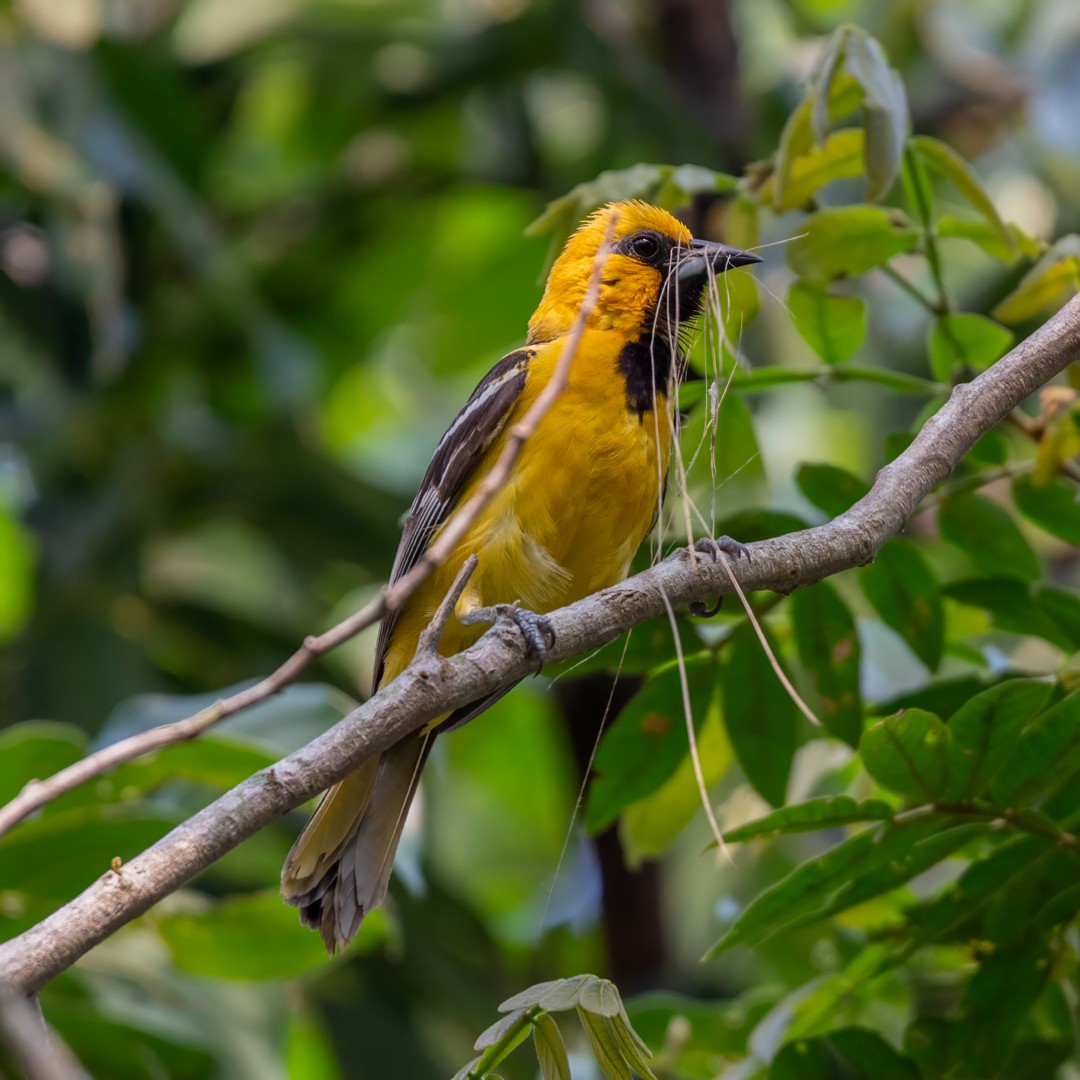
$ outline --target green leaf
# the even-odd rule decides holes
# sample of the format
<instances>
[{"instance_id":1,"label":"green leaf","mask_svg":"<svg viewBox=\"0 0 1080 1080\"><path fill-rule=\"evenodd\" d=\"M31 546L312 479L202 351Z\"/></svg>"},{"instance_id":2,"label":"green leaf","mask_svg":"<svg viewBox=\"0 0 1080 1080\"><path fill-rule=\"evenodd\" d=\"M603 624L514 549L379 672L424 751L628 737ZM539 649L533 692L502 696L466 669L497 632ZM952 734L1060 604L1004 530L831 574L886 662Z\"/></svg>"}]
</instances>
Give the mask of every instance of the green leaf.
<instances>
[{"instance_id":1,"label":"green leaf","mask_svg":"<svg viewBox=\"0 0 1080 1080\"><path fill-rule=\"evenodd\" d=\"M834 30L824 44L816 62L810 90L807 96L810 107L809 121L814 141L819 145L827 140L830 121L833 117L830 107L830 103L838 89L846 83L858 94L847 107L850 112L861 101L862 90L850 75L841 72L841 66L846 49L848 37L852 30L851 26L843 25Z\"/></svg>"},{"instance_id":2,"label":"green leaf","mask_svg":"<svg viewBox=\"0 0 1080 1080\"><path fill-rule=\"evenodd\" d=\"M755 945L793 924L808 924L830 908L837 895L862 876L873 873L879 866L904 858L922 841L942 834L942 819L935 814L898 826L887 823L878 828L867 829L847 839L830 850L803 863L779 882L762 892L743 912L732 927L707 953L707 959L738 944Z\"/></svg>"},{"instance_id":3,"label":"green leaf","mask_svg":"<svg viewBox=\"0 0 1080 1080\"><path fill-rule=\"evenodd\" d=\"M806 219L803 235L786 247L788 266L801 278L820 280L857 276L885 263L894 256L914 249L918 239L918 230L899 212L872 206L851 206L818 211Z\"/></svg>"},{"instance_id":4,"label":"green leaf","mask_svg":"<svg viewBox=\"0 0 1080 1080\"><path fill-rule=\"evenodd\" d=\"M860 1075L845 1067L846 1063L840 1062L829 1044L823 1036L815 1039L798 1039L786 1043L771 1063L767 1076L769 1080L861 1080Z\"/></svg>"},{"instance_id":5,"label":"green leaf","mask_svg":"<svg viewBox=\"0 0 1080 1080\"><path fill-rule=\"evenodd\" d=\"M276 757L243 741L223 736L204 736L195 741L174 744L147 757L121 766L105 777L98 785L98 797L102 799L118 799L133 791L148 793L173 780L181 779L219 789L229 789L260 770L274 764Z\"/></svg>"},{"instance_id":6,"label":"green leaf","mask_svg":"<svg viewBox=\"0 0 1080 1080\"><path fill-rule=\"evenodd\" d=\"M1077 768L1080 757L1080 691L1075 691L1025 726L1015 744L1007 769L1001 771L991 785L993 801L999 806L1010 807L1027 802L1036 795L1052 791Z\"/></svg>"},{"instance_id":7,"label":"green leaf","mask_svg":"<svg viewBox=\"0 0 1080 1080\"><path fill-rule=\"evenodd\" d=\"M577 1007L598 1016L614 1017L619 1015L622 1007L619 994L614 984L605 979L590 976L583 983L578 993Z\"/></svg>"},{"instance_id":8,"label":"green leaf","mask_svg":"<svg viewBox=\"0 0 1080 1080\"><path fill-rule=\"evenodd\" d=\"M929 330L928 345L932 375L941 382L948 382L954 374L965 369L984 370L1003 356L1013 344L1015 336L1012 332L982 315L970 313L943 315L935 319Z\"/></svg>"},{"instance_id":9,"label":"green leaf","mask_svg":"<svg viewBox=\"0 0 1080 1080\"><path fill-rule=\"evenodd\" d=\"M1072 921L1080 911L1080 884L1076 884L1065 889L1047 900L1037 915L1035 922L1036 927L1044 933L1048 933L1057 927Z\"/></svg>"},{"instance_id":10,"label":"green leaf","mask_svg":"<svg viewBox=\"0 0 1080 1080\"><path fill-rule=\"evenodd\" d=\"M542 1013L533 1020L533 1033L534 1045L542 1080L571 1080L571 1072L566 1049L558 1026L549 1014Z\"/></svg>"},{"instance_id":11,"label":"green leaf","mask_svg":"<svg viewBox=\"0 0 1080 1080\"><path fill-rule=\"evenodd\" d=\"M941 597L936 578L916 545L905 537L890 539L878 553L874 562L859 572L860 583L866 597L885 623L898 633L922 662L935 671L940 663L944 648L944 617Z\"/></svg>"},{"instance_id":12,"label":"green leaf","mask_svg":"<svg viewBox=\"0 0 1080 1080\"><path fill-rule=\"evenodd\" d=\"M859 749L866 769L880 784L890 790L922 802L933 802L945 793L948 778L949 730L936 716L920 709L909 709L886 718L873 725L863 736Z\"/></svg>"},{"instance_id":13,"label":"green leaf","mask_svg":"<svg viewBox=\"0 0 1080 1080\"><path fill-rule=\"evenodd\" d=\"M125 809L87 805L26 822L5 838L0 846L0 880L6 889L18 890L42 904L68 901L101 876L113 872L110 868L115 856L127 862L158 840L176 824L176 816L163 813L135 812Z\"/></svg>"},{"instance_id":14,"label":"green leaf","mask_svg":"<svg viewBox=\"0 0 1080 1080\"><path fill-rule=\"evenodd\" d=\"M982 962L967 986L962 1005L963 1015L957 1035L963 1050L963 1057L976 1076L1002 1075L997 1071L1008 1057L1020 1028L1046 983L1050 969L1050 955L1047 942L1041 934L1028 930L1016 943L997 949Z\"/></svg>"},{"instance_id":15,"label":"green leaf","mask_svg":"<svg viewBox=\"0 0 1080 1080\"><path fill-rule=\"evenodd\" d=\"M797 486L808 501L830 517L835 517L845 512L869 491L869 486L860 478L839 466L824 464L803 463L798 469L795 476Z\"/></svg>"},{"instance_id":16,"label":"green leaf","mask_svg":"<svg viewBox=\"0 0 1080 1080\"><path fill-rule=\"evenodd\" d=\"M968 162L949 145L929 136L914 136L911 140L911 146L926 166L949 181L974 209L982 215L1001 243L1015 258L1016 248L1014 237Z\"/></svg>"},{"instance_id":17,"label":"green leaf","mask_svg":"<svg viewBox=\"0 0 1080 1080\"><path fill-rule=\"evenodd\" d=\"M621 1052L619 1043L611 1029L611 1021L608 1017L594 1015L579 1008L578 1015L598 1065L608 1080L633 1080L632 1074Z\"/></svg>"},{"instance_id":18,"label":"green leaf","mask_svg":"<svg viewBox=\"0 0 1080 1080\"><path fill-rule=\"evenodd\" d=\"M851 824L891 820L893 809L881 800L856 801L847 796L817 798L778 809L759 819L741 826L724 834L725 841L733 843L746 841L761 836L829 829Z\"/></svg>"},{"instance_id":19,"label":"green leaf","mask_svg":"<svg viewBox=\"0 0 1080 1080\"><path fill-rule=\"evenodd\" d=\"M600 1015L616 1015L621 1005L617 989L610 981L587 973L567 978L544 982L534 985L499 1004L499 1012L507 1012L535 1007L546 1012L558 1012L580 1007L596 1009Z\"/></svg>"},{"instance_id":20,"label":"green leaf","mask_svg":"<svg viewBox=\"0 0 1080 1080\"><path fill-rule=\"evenodd\" d=\"M284 1060L285 1075L288 1080L340 1080L340 1073L333 1047L329 1035L318 1018L302 1007L293 1011L288 1024Z\"/></svg>"},{"instance_id":21,"label":"green leaf","mask_svg":"<svg viewBox=\"0 0 1080 1080\"><path fill-rule=\"evenodd\" d=\"M808 528L808 523L795 515L782 512L763 509L752 509L738 512L723 519L717 526L716 535L728 535L746 544L781 536Z\"/></svg>"},{"instance_id":22,"label":"green leaf","mask_svg":"<svg viewBox=\"0 0 1080 1080\"><path fill-rule=\"evenodd\" d=\"M922 1070L923 1076L935 1080L943 1080L947 1076L952 1080L980 1080L969 1071L958 1065L955 1041L957 1023L936 1017L925 1017L913 1021L904 1032L904 1049Z\"/></svg>"},{"instance_id":23,"label":"green leaf","mask_svg":"<svg viewBox=\"0 0 1080 1080\"><path fill-rule=\"evenodd\" d=\"M701 811L701 800L692 761L688 754L670 778L653 793L625 808L619 819L619 834L628 866L636 867L645 859L657 857L667 851L681 831ZM698 733L697 744L702 773L707 789L720 780L733 762L734 757L720 711L717 707L710 712Z\"/></svg>"},{"instance_id":24,"label":"green leaf","mask_svg":"<svg viewBox=\"0 0 1080 1080\"><path fill-rule=\"evenodd\" d=\"M965 705L970 698L986 689L988 684L976 676L968 675L955 678L938 680L899 694L879 704L877 711L879 715L889 715L902 709L921 708L934 713L945 720Z\"/></svg>"},{"instance_id":25,"label":"green leaf","mask_svg":"<svg viewBox=\"0 0 1080 1080\"><path fill-rule=\"evenodd\" d=\"M5 585L0 591L0 643L7 642L23 628L33 609L34 601L36 552L32 534L8 509L4 501L0 501L0 579Z\"/></svg>"},{"instance_id":26,"label":"green leaf","mask_svg":"<svg viewBox=\"0 0 1080 1080\"><path fill-rule=\"evenodd\" d=\"M1032 874L1039 863L1048 860L1052 855L1044 839L1025 836L1011 841L992 853L969 864L958 880L943 893L919 907L909 909L908 918L910 936L903 949L902 957L910 956L926 945L945 940L957 930L979 915L1001 891L1020 879Z\"/></svg>"},{"instance_id":27,"label":"green leaf","mask_svg":"<svg viewBox=\"0 0 1080 1080\"><path fill-rule=\"evenodd\" d=\"M1008 461L1010 448L1008 440L1003 432L998 428L993 428L978 439L969 452L969 457L979 465L1003 466Z\"/></svg>"},{"instance_id":28,"label":"green leaf","mask_svg":"<svg viewBox=\"0 0 1080 1080\"><path fill-rule=\"evenodd\" d=\"M874 38L854 31L849 37L846 52L846 68L863 89L863 122L865 133L865 168L869 183L867 193L868 200L875 200L887 194L899 174L909 123L907 98L903 83L898 73L890 67L879 43Z\"/></svg>"},{"instance_id":29,"label":"green leaf","mask_svg":"<svg viewBox=\"0 0 1080 1080\"><path fill-rule=\"evenodd\" d=\"M864 168L864 132L857 128L849 128L832 133L819 145L812 146L793 160L779 196L775 190L778 174L774 175L761 189L760 196L762 203L771 203L776 213L803 207L819 189L836 180L860 175Z\"/></svg>"},{"instance_id":30,"label":"green leaf","mask_svg":"<svg viewBox=\"0 0 1080 1080\"><path fill-rule=\"evenodd\" d=\"M694 164L675 166L670 175L649 201L668 209L677 209L691 204L698 195L711 195L736 192L739 188L739 181L736 177Z\"/></svg>"},{"instance_id":31,"label":"green leaf","mask_svg":"<svg viewBox=\"0 0 1080 1080\"><path fill-rule=\"evenodd\" d=\"M848 1027L808 1040L800 1039L787 1043L774 1060L768 1074L769 1080L920 1080L920 1074L913 1062L896 1050L877 1033L866 1028Z\"/></svg>"},{"instance_id":32,"label":"green leaf","mask_svg":"<svg viewBox=\"0 0 1080 1080\"><path fill-rule=\"evenodd\" d=\"M790 925L790 929L796 929L835 915L890 892L939 864L954 852L991 831L991 826L984 822L964 822L939 816L936 829L929 835L921 836L913 843L900 847L888 860L875 862L872 866L861 867L848 883L842 887L825 907L796 920Z\"/></svg>"},{"instance_id":33,"label":"green leaf","mask_svg":"<svg viewBox=\"0 0 1080 1080\"><path fill-rule=\"evenodd\" d=\"M1047 1077L1057 1077L1063 1075L1059 1070L1074 1055L1075 1043L1071 1037L1062 1036L1055 1038L1042 1039L1036 1038L1022 1038L1017 1041L1011 1056L1000 1075L1011 1080L1043 1080Z\"/></svg>"},{"instance_id":34,"label":"green leaf","mask_svg":"<svg viewBox=\"0 0 1080 1080\"><path fill-rule=\"evenodd\" d=\"M937 219L935 227L939 237L965 239L975 244L991 257L1012 265L1019 256L1030 258L1038 258L1048 246L1042 241L1026 233L1014 223L1008 223L1006 227L1010 241L1005 241L997 229L986 220L971 220L944 214Z\"/></svg>"},{"instance_id":35,"label":"green leaf","mask_svg":"<svg viewBox=\"0 0 1080 1080\"><path fill-rule=\"evenodd\" d=\"M594 761L596 776L590 786L585 819L587 828L594 833L611 823L623 808L656 790L675 770L689 751L679 669L673 663L651 678L625 708L603 736ZM687 659L686 670L694 728L700 727L709 709L716 685L717 667L712 654Z\"/></svg>"},{"instance_id":36,"label":"green leaf","mask_svg":"<svg viewBox=\"0 0 1080 1080\"><path fill-rule=\"evenodd\" d=\"M1045 615L1060 630L1060 637L1055 637L1067 651L1080 650L1080 594L1044 585L1035 590L1032 598L1039 611Z\"/></svg>"},{"instance_id":37,"label":"green leaf","mask_svg":"<svg viewBox=\"0 0 1080 1080\"><path fill-rule=\"evenodd\" d=\"M985 574L1019 578L1031 582L1042 575L1038 558L1006 509L986 496L973 493L951 495L940 507L938 513L938 527L943 538L966 553L977 568Z\"/></svg>"},{"instance_id":38,"label":"green leaf","mask_svg":"<svg viewBox=\"0 0 1080 1080\"><path fill-rule=\"evenodd\" d=\"M528 1036L531 1024L523 1021L526 1009L519 1009L502 1018L483 1032L476 1041L474 1049L481 1051L480 1056L461 1071L457 1076L467 1075L471 1068L476 1067L480 1076L494 1080L498 1079L492 1070L506 1059Z\"/></svg>"},{"instance_id":39,"label":"green leaf","mask_svg":"<svg viewBox=\"0 0 1080 1080\"><path fill-rule=\"evenodd\" d=\"M724 239L727 244L745 250L757 249L761 242L758 203L743 195L738 195L727 204L724 222Z\"/></svg>"},{"instance_id":40,"label":"green leaf","mask_svg":"<svg viewBox=\"0 0 1080 1080\"><path fill-rule=\"evenodd\" d=\"M6 804L19 793L28 782L46 778L81 759L86 748L86 734L73 725L46 721L31 721L11 726L0 733L0 761L4 762L0 774L0 805Z\"/></svg>"},{"instance_id":41,"label":"green leaf","mask_svg":"<svg viewBox=\"0 0 1080 1080\"><path fill-rule=\"evenodd\" d=\"M665 1046L664 1058L673 1076L690 1080L715 1080L717 1055L741 1056L754 1027L773 1003L778 993L777 986L759 986L732 1000L705 1000L664 991L653 991L634 996L629 1005L635 1026L652 1045L664 1046L670 1031L683 1027L687 1037L672 1059L671 1046Z\"/></svg>"},{"instance_id":42,"label":"green leaf","mask_svg":"<svg viewBox=\"0 0 1080 1080\"><path fill-rule=\"evenodd\" d=\"M1031 475L1016 477L1012 484L1012 493L1015 504L1024 516L1045 531L1074 546L1080 546L1080 488L1076 483L1060 477L1053 477L1044 483L1037 483Z\"/></svg>"},{"instance_id":43,"label":"green leaf","mask_svg":"<svg viewBox=\"0 0 1080 1080\"><path fill-rule=\"evenodd\" d=\"M1031 589L1026 583L1013 578L991 577L955 581L943 587L942 592L948 597L960 603L985 610L991 614L994 626L1013 633L1039 636L1063 649L1070 648L1071 637L1067 629L1063 629L1058 616L1070 616L1070 610L1059 603L1056 597L1048 595L1042 603L1039 598L1045 593L1045 586L1034 599Z\"/></svg>"},{"instance_id":44,"label":"green leaf","mask_svg":"<svg viewBox=\"0 0 1080 1080\"><path fill-rule=\"evenodd\" d=\"M723 716L733 750L750 783L772 806L780 806L785 800L788 779L796 747L797 729L797 709L774 672L759 641L749 626L743 626L732 636L722 682Z\"/></svg>"},{"instance_id":45,"label":"green leaf","mask_svg":"<svg viewBox=\"0 0 1080 1080\"><path fill-rule=\"evenodd\" d=\"M652 1052L632 1027L620 1000L620 1012L606 1022L607 1028L625 1061L642 1080L657 1080L648 1061L652 1056Z\"/></svg>"},{"instance_id":46,"label":"green leaf","mask_svg":"<svg viewBox=\"0 0 1080 1080\"><path fill-rule=\"evenodd\" d=\"M1053 314L1080 290L1080 235L1070 234L1060 239L1042 256L1011 293L994 308L991 314L998 321L1014 325Z\"/></svg>"},{"instance_id":47,"label":"green leaf","mask_svg":"<svg viewBox=\"0 0 1080 1080\"><path fill-rule=\"evenodd\" d=\"M796 328L804 339L825 363L832 365L846 360L858 350L866 335L866 304L861 298L832 295L828 294L824 285L817 281L796 281L788 291L787 303Z\"/></svg>"},{"instance_id":48,"label":"green leaf","mask_svg":"<svg viewBox=\"0 0 1080 1080\"><path fill-rule=\"evenodd\" d=\"M950 736L948 744L948 781L946 792L949 798L965 800L978 796L1009 761L1022 728L1045 706L1052 688L1049 684L1027 680L1009 680L976 695L950 719L948 726Z\"/></svg>"},{"instance_id":49,"label":"green leaf","mask_svg":"<svg viewBox=\"0 0 1080 1080\"><path fill-rule=\"evenodd\" d=\"M606 170L592 180L577 185L562 197L549 203L542 214L525 229L526 236L537 236L552 233L559 242L589 213L608 202L639 198L672 210L685 205L697 194L733 192L739 187L737 178L696 165L671 166L641 163L622 170Z\"/></svg>"},{"instance_id":50,"label":"green leaf","mask_svg":"<svg viewBox=\"0 0 1080 1080\"><path fill-rule=\"evenodd\" d=\"M241 980L285 979L325 967L327 960L320 938L301 925L294 910L283 904L275 889L257 894L230 897L213 903L203 912L167 915L157 919L156 926L178 969L197 976ZM359 941L366 948L385 937L385 922L379 913L372 913L376 917L365 919Z\"/></svg>"},{"instance_id":51,"label":"green leaf","mask_svg":"<svg viewBox=\"0 0 1080 1080\"><path fill-rule=\"evenodd\" d=\"M479 1035L474 1043L473 1050L480 1052L485 1051L499 1043L509 1034L522 1019L528 1010L521 1008L502 1016ZM500 1060L505 1058L506 1054L500 1054ZM521 1039L517 1038L514 1043L520 1043ZM527 1030L523 1026L522 1031ZM491 1062L492 1066L497 1062Z\"/></svg>"},{"instance_id":52,"label":"green leaf","mask_svg":"<svg viewBox=\"0 0 1080 1080\"><path fill-rule=\"evenodd\" d=\"M862 732L863 716L859 682L861 652L854 618L834 588L826 581L797 591L791 597L789 608L799 657L813 684L818 707L817 714L826 731L856 747Z\"/></svg>"}]
</instances>

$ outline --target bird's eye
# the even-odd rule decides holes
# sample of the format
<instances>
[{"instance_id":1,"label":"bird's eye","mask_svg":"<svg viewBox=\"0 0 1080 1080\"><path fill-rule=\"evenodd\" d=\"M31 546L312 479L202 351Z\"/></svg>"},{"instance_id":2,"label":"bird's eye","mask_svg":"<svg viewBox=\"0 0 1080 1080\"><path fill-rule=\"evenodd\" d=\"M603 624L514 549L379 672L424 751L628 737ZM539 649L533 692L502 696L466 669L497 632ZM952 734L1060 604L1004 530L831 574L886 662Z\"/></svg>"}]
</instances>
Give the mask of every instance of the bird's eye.
<instances>
[{"instance_id":1,"label":"bird's eye","mask_svg":"<svg viewBox=\"0 0 1080 1080\"><path fill-rule=\"evenodd\" d=\"M632 240L631 245L634 254L639 258L647 261L656 257L659 251L659 240L653 235L647 233L636 237Z\"/></svg>"}]
</instances>

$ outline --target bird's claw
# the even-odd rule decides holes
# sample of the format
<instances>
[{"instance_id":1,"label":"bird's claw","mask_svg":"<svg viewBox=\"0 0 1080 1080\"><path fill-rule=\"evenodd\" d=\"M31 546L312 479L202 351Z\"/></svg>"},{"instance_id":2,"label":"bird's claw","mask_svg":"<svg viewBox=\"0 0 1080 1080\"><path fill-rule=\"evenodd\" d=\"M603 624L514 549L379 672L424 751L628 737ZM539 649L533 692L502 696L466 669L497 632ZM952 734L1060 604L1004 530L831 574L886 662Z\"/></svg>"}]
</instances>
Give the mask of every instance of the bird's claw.
<instances>
[{"instance_id":1,"label":"bird's claw","mask_svg":"<svg viewBox=\"0 0 1080 1080\"><path fill-rule=\"evenodd\" d=\"M460 621L467 626L479 623L497 624L500 619L513 623L519 630L525 643L527 656L536 660L538 673L543 667L550 651L554 646L556 638L554 627L549 617L522 607L517 603L509 604L503 603L474 609L462 615Z\"/></svg>"},{"instance_id":2,"label":"bird's claw","mask_svg":"<svg viewBox=\"0 0 1080 1080\"><path fill-rule=\"evenodd\" d=\"M717 538L708 537L697 540L692 547L696 553L712 555L715 560L722 553L737 559L744 556L749 563L752 559L750 550L746 545L725 534Z\"/></svg>"},{"instance_id":3,"label":"bird's claw","mask_svg":"<svg viewBox=\"0 0 1080 1080\"><path fill-rule=\"evenodd\" d=\"M711 555L715 561L722 553L736 559L744 557L751 562L751 554L748 547L726 535L716 538L707 537L697 540L693 545L692 550L697 553ZM704 618L714 617L722 609L723 597L719 596L713 607L709 607L702 601L691 602L689 609L693 615Z\"/></svg>"}]
</instances>

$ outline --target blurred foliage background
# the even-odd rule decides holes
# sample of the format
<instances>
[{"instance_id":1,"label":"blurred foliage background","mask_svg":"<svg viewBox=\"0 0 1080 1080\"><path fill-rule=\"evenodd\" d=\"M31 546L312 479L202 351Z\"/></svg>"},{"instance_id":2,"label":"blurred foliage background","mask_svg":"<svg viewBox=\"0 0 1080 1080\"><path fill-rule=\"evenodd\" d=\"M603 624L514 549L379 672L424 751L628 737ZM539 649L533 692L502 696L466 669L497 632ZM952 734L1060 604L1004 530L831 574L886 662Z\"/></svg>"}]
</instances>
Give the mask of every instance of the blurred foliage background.
<instances>
[{"instance_id":1,"label":"blurred foliage background","mask_svg":"<svg viewBox=\"0 0 1080 1080\"><path fill-rule=\"evenodd\" d=\"M712 349L743 394L724 397L717 437L689 482L706 521L748 541L822 519L851 503L959 377L987 364L1080 286L1080 53L1080 9L1070 0L17 0L0 8L0 799L108 740L181 716L280 663L304 636L352 612L387 578L403 513L439 435L485 369L521 341L551 249L578 214L606 196L642 194L684 207L696 232L745 244L809 238L768 252L757 289L741 274L723 294L729 347ZM782 657L816 707L835 705L825 739L797 718L732 606L713 624L684 621L705 768L727 832L782 804L849 794L878 804L822 814L829 831L736 846L733 866L710 853L684 742L643 737L683 723L668 627L645 627L631 637L614 700L620 708L649 680L602 745L584 813L570 822L622 647L525 686L438 747L400 858L392 905L333 963L277 898L276 876L302 815L268 829L95 951L43 993L45 1014L96 1077L427 1078L453 1074L502 999L536 981L591 970L615 978L665 1077L1075 1077L1077 860L1059 834L1070 827L1069 770L1030 792L1029 850L995 877L985 867L1013 841L983 823L931 850L901 844L898 870L772 938L747 929L748 903L845 837L845 827L914 802L975 795L896 776L880 738L921 746L941 735L923 712L859 733L903 704L948 718L978 691L1027 675L1017 698L1032 716L1064 707L1046 762L1072 760L1080 618L1074 391L1064 384L980 444L953 485L872 566L785 602L755 597ZM373 634L326 657L307 682L196 743L126 767L62 799L0 842L0 938L18 933L244 776L322 730L368 690ZM887 215L854 221L885 245L855 267L852 238L802 211L865 198L860 150L845 135L817 160L791 123L828 34L850 22L878 38L906 86L914 133L939 139L974 164L982 186L926 143L903 191L918 196L938 161L933 229L894 186ZM688 457L708 428L710 395L686 386ZM967 894L995 898L982 923L946 916ZM781 145L797 163L785 195L768 161ZM570 1039L575 1078L598 1075L583 1041ZM522 234L547 203L606 172L556 205L530 239ZM642 170L641 163L693 163L718 172ZM500 1067L509 1078L536 1074L521 1053ZM698 960L722 936L743 948ZM923 256L936 236L946 281ZM1009 932L1030 922L1045 936L1014 941ZM907 123L904 101L877 112ZM817 278L854 277L828 293ZM791 923L808 914L785 893Z\"/></svg>"}]
</instances>

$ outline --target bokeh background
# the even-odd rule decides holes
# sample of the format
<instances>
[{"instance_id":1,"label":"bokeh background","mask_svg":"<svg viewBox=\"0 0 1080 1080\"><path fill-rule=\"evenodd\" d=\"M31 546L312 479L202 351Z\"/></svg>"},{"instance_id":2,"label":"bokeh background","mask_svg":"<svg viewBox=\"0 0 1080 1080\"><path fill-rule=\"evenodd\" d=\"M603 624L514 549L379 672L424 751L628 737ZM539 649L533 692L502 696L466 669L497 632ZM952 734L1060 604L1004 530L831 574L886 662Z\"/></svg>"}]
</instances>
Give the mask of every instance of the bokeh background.
<instances>
[{"instance_id":1,"label":"bokeh background","mask_svg":"<svg viewBox=\"0 0 1080 1080\"><path fill-rule=\"evenodd\" d=\"M327 627L368 599L389 573L402 516L438 436L487 366L521 341L556 235L523 235L548 201L604 171L652 162L693 163L736 174L773 151L826 33L850 20L879 37L906 81L916 130L943 138L973 161L1004 217L1043 240L1080 228L1080 8L1071 0L20 0L0 6L0 718L0 726L41 720L42 772L107 739L177 717L278 665L307 633ZM269 828L103 947L49 990L45 1011L95 1075L114 1077L363 1078L450 1076L501 1000L533 981L589 970L614 977L625 994L666 989L710 1000L811 973L823 959L788 943L704 965L697 960L735 906L807 849L758 848L724 869L700 853L707 837L686 770L631 822L591 840L570 819L611 683L586 669L522 686L481 720L440 743L407 835L391 911L368 920L355 950L331 964L275 896L276 875L302 815ZM0 844L0 936L18 932L253 768L312 737L368 691L371 634L323 659L304 684L169 762L170 784L147 763L69 797L50 829ZM925 399L886 397L863 383L755 395L725 444L721 512L763 505L821 520L791 479L800 460L833 463L869 478L886 457L881 431L911 425ZM863 354L899 370L925 374L926 314L882 278ZM790 274L779 255L759 270L761 312L741 346L753 364L800 364L809 355L782 307ZM864 693L883 701L926 673L879 625L864 637ZM970 296L1001 296L1004 280L975 248L955 254L957 277ZM721 791L728 822L751 816L761 802L732 774ZM721 225L715 199L703 195L688 210L697 229ZM528 1060L505 1065L506 1076L533 1075ZM616 690L617 705L637 687L631 675Z\"/></svg>"}]
</instances>

